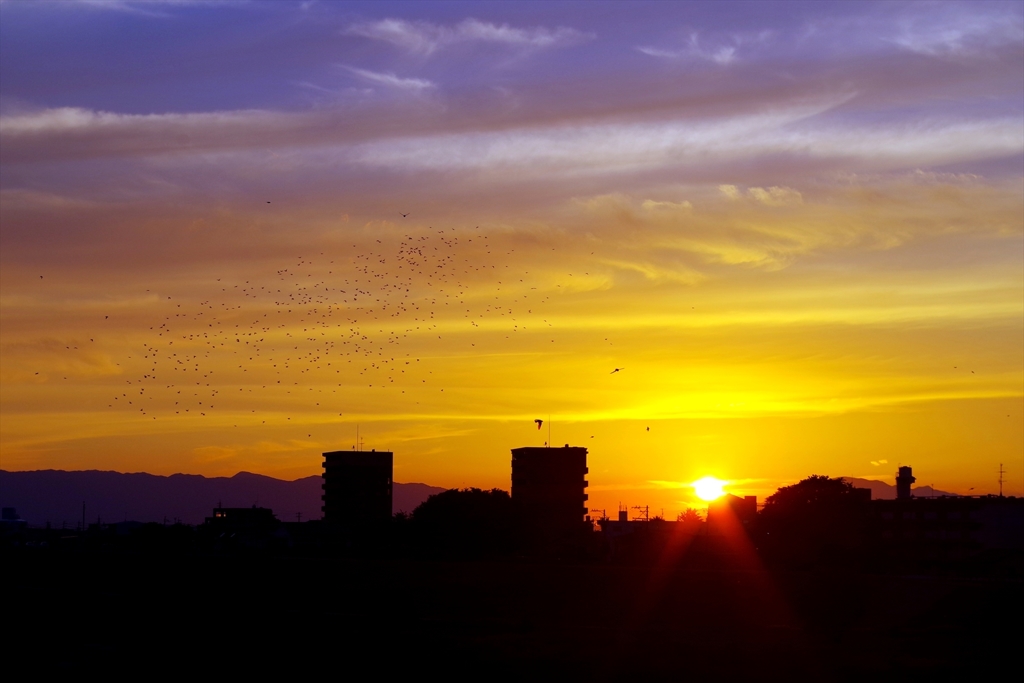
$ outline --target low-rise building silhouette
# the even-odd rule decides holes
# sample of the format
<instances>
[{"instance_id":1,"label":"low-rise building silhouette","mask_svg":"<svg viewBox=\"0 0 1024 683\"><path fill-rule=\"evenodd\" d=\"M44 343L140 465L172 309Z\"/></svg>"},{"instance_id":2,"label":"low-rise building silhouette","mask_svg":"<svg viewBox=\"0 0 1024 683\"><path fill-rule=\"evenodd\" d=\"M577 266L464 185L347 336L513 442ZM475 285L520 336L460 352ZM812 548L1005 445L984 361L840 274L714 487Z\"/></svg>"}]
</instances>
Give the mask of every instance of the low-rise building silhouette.
<instances>
[{"instance_id":1,"label":"low-rise building silhouette","mask_svg":"<svg viewBox=\"0 0 1024 683\"><path fill-rule=\"evenodd\" d=\"M878 500L872 502L870 516L870 533L875 546L883 555L892 559L937 560L962 559L985 551L1024 550L1024 499L991 495L981 496L955 496L919 497L912 494L910 487L915 480L910 466L900 467L896 478L897 496L896 500Z\"/></svg>"},{"instance_id":2,"label":"low-rise building silhouette","mask_svg":"<svg viewBox=\"0 0 1024 683\"><path fill-rule=\"evenodd\" d=\"M11 531L24 529L27 525L26 521L20 518L15 507L2 507L2 516L0 516L0 529L7 531Z\"/></svg>"},{"instance_id":3,"label":"low-rise building silhouette","mask_svg":"<svg viewBox=\"0 0 1024 683\"><path fill-rule=\"evenodd\" d=\"M620 510L616 519L600 518L596 522L602 536L608 559L615 561L653 561L664 557L666 550L670 548L678 553L684 551L698 535L704 533L705 523L699 519L670 521L657 517L649 520L646 516L629 520L627 510Z\"/></svg>"},{"instance_id":4,"label":"low-rise building silhouette","mask_svg":"<svg viewBox=\"0 0 1024 683\"><path fill-rule=\"evenodd\" d=\"M282 543L285 536L280 522L269 508L264 508L254 505L250 507L240 507L234 508L218 506L199 528L200 534L218 550L267 550Z\"/></svg>"},{"instance_id":5,"label":"low-rise building silhouette","mask_svg":"<svg viewBox=\"0 0 1024 683\"><path fill-rule=\"evenodd\" d=\"M747 527L755 521L757 516L757 496L751 496L741 497L727 493L709 503L707 515L708 533L714 534L719 533L737 524L743 527Z\"/></svg>"},{"instance_id":6,"label":"low-rise building silhouette","mask_svg":"<svg viewBox=\"0 0 1024 683\"><path fill-rule=\"evenodd\" d=\"M261 530L272 529L279 523L271 509L254 506L248 507L239 507L235 508L225 507L214 508L212 516L205 519L205 524L215 528L227 528L241 530Z\"/></svg>"}]
</instances>

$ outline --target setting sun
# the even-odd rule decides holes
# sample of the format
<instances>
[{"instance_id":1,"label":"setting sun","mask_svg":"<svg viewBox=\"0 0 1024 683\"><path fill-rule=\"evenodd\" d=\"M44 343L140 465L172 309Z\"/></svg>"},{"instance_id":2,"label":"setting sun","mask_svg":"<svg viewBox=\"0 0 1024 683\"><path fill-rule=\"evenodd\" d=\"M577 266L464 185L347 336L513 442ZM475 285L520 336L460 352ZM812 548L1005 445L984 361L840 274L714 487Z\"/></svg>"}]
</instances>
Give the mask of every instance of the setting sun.
<instances>
[{"instance_id":1,"label":"setting sun","mask_svg":"<svg viewBox=\"0 0 1024 683\"><path fill-rule=\"evenodd\" d=\"M711 501L721 497L724 493L723 486L727 483L712 477L708 476L695 481L692 485L697 496L703 500L707 501Z\"/></svg>"}]
</instances>

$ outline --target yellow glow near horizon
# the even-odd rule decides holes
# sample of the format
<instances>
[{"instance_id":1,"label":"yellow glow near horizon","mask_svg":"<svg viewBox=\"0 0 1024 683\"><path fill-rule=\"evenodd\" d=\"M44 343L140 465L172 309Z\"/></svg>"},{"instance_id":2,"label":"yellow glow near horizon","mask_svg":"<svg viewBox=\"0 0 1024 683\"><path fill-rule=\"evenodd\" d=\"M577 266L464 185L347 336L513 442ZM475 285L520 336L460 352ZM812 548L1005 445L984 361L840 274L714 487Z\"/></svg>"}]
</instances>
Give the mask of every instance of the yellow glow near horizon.
<instances>
[{"instance_id":1,"label":"yellow glow near horizon","mask_svg":"<svg viewBox=\"0 0 1024 683\"><path fill-rule=\"evenodd\" d=\"M261 204L187 209L96 207L95 219L137 240L137 225L147 224L159 241L138 242L128 261L116 248L103 260L46 263L6 255L0 275L0 461L3 470L95 469L232 476L240 470L289 479L320 475L322 452L352 447L358 425L367 446L395 451L395 481L507 489L510 448L551 442L587 446L591 509L648 506L670 517L700 501L692 483L713 470L732 476L733 493L763 497L812 473L892 480L878 459L911 463L940 490L993 491L1000 462L1005 463L1010 495L1021 495L1024 444L1024 316L1020 183L897 174L822 187L792 180L800 202L766 205L757 186L735 196L707 183L588 196L525 202L535 208L458 204L399 224L380 219L392 210L353 196L310 202L270 216ZM44 204L16 192L2 200L3 225L75 224L78 204ZM202 215L204 229L182 231Z\"/></svg>"},{"instance_id":2,"label":"yellow glow near horizon","mask_svg":"<svg viewBox=\"0 0 1024 683\"><path fill-rule=\"evenodd\" d=\"M692 485L697 496L705 501L712 501L724 495L724 486L727 482L722 481L714 477L706 476L692 483Z\"/></svg>"}]
</instances>

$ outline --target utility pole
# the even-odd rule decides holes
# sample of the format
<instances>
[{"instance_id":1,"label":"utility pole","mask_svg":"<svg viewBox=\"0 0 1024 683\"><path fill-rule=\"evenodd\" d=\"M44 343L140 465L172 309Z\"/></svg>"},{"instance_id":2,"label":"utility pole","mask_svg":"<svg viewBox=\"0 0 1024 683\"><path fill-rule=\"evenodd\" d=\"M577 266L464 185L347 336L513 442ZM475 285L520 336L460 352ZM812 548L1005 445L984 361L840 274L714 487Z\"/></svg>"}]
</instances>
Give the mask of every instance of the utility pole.
<instances>
[{"instance_id":1,"label":"utility pole","mask_svg":"<svg viewBox=\"0 0 1024 683\"><path fill-rule=\"evenodd\" d=\"M999 486L999 497L1002 498L1003 496L1003 492L1004 476L1006 472L1003 463L1000 463L999 468L999 480L998 478Z\"/></svg>"}]
</instances>

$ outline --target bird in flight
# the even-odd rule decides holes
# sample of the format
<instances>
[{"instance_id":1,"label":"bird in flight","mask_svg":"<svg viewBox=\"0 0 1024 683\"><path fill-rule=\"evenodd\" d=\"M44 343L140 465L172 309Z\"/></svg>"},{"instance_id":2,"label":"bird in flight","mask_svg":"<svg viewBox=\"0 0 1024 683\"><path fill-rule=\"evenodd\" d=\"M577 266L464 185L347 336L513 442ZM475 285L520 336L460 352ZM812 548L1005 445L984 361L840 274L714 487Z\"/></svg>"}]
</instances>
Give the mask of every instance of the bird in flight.
<instances>
[{"instance_id":1,"label":"bird in flight","mask_svg":"<svg viewBox=\"0 0 1024 683\"><path fill-rule=\"evenodd\" d=\"M401 213L400 211L400 215L404 218L408 217L409 213Z\"/></svg>"},{"instance_id":2,"label":"bird in flight","mask_svg":"<svg viewBox=\"0 0 1024 683\"><path fill-rule=\"evenodd\" d=\"M534 421L537 425L538 430L540 430L543 424L543 420L541 419L535 419Z\"/></svg>"},{"instance_id":3,"label":"bird in flight","mask_svg":"<svg viewBox=\"0 0 1024 683\"><path fill-rule=\"evenodd\" d=\"M614 374L624 370L624 368L616 368L608 374Z\"/></svg>"}]
</instances>

